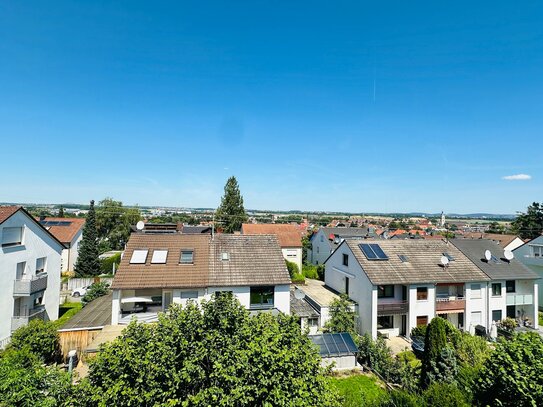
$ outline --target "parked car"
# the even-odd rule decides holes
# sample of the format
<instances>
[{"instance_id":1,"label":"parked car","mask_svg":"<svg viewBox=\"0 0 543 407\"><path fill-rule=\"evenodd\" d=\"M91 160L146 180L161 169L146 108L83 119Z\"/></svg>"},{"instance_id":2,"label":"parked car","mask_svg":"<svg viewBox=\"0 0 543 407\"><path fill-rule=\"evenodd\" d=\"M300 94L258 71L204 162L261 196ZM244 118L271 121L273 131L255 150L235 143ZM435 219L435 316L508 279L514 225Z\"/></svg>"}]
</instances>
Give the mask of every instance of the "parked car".
<instances>
[{"instance_id":1,"label":"parked car","mask_svg":"<svg viewBox=\"0 0 543 407\"><path fill-rule=\"evenodd\" d=\"M72 291L72 295L73 297L77 297L84 296L89 288L90 288L90 286L87 286L83 287L76 288Z\"/></svg>"}]
</instances>

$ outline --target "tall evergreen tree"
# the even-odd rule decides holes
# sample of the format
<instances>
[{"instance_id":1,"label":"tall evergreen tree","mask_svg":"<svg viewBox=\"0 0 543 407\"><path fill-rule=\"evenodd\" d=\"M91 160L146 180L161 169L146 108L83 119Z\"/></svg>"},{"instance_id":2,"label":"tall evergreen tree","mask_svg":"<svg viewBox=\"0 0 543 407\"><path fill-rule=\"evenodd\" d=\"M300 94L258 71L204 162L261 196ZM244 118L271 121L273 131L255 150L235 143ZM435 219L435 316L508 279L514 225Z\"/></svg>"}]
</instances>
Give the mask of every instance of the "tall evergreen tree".
<instances>
[{"instance_id":1,"label":"tall evergreen tree","mask_svg":"<svg viewBox=\"0 0 543 407\"><path fill-rule=\"evenodd\" d=\"M215 220L221 227L225 233L232 233L241 229L242 223L247 221L248 217L244 208L243 201L236 178L232 175L228 180L224 188L224 194L221 199L221 203L216 212Z\"/></svg>"},{"instance_id":2,"label":"tall evergreen tree","mask_svg":"<svg viewBox=\"0 0 543 407\"><path fill-rule=\"evenodd\" d=\"M421 375L421 385L424 389L429 386L432 379L432 373L435 369L435 367L440 360L442 352L447 345L446 322L442 317L434 317L426 329L424 354L423 355Z\"/></svg>"},{"instance_id":3,"label":"tall evergreen tree","mask_svg":"<svg viewBox=\"0 0 543 407\"><path fill-rule=\"evenodd\" d=\"M60 218L64 218L65 217L64 210L63 206L60 206L58 213L58 217Z\"/></svg>"},{"instance_id":4,"label":"tall evergreen tree","mask_svg":"<svg viewBox=\"0 0 543 407\"><path fill-rule=\"evenodd\" d=\"M86 222L83 229L83 237L80 244L78 257L74 269L76 276L81 277L100 275L101 271L100 263L98 257L97 233L96 224L96 216L94 206L94 200L91 200L89 212L87 213Z\"/></svg>"}]
</instances>

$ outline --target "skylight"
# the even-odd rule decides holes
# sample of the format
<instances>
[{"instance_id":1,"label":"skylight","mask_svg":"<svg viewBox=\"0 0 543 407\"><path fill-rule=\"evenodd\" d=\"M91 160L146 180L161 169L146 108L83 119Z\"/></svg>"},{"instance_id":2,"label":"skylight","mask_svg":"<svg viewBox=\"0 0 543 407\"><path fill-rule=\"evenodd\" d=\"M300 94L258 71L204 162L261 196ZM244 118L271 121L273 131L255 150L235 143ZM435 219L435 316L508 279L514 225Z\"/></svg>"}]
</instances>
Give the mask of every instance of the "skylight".
<instances>
[{"instance_id":1,"label":"skylight","mask_svg":"<svg viewBox=\"0 0 543 407\"><path fill-rule=\"evenodd\" d=\"M130 260L130 264L145 264L147 258L148 250L146 249L138 249L133 251L132 256Z\"/></svg>"},{"instance_id":2,"label":"skylight","mask_svg":"<svg viewBox=\"0 0 543 407\"><path fill-rule=\"evenodd\" d=\"M180 259L180 263L193 263L193 250L182 250L181 253Z\"/></svg>"},{"instance_id":3,"label":"skylight","mask_svg":"<svg viewBox=\"0 0 543 407\"><path fill-rule=\"evenodd\" d=\"M404 262L409 262L408 257L405 255L398 255L399 259L403 262L406 263Z\"/></svg>"},{"instance_id":4,"label":"skylight","mask_svg":"<svg viewBox=\"0 0 543 407\"><path fill-rule=\"evenodd\" d=\"M368 260L388 260L388 256L386 255L382 249L379 244L368 244L364 243L359 245L360 248L363 252Z\"/></svg>"},{"instance_id":5,"label":"skylight","mask_svg":"<svg viewBox=\"0 0 543 407\"><path fill-rule=\"evenodd\" d=\"M151 261L152 264L165 264L167 259L168 250L154 250L153 253Z\"/></svg>"}]
</instances>

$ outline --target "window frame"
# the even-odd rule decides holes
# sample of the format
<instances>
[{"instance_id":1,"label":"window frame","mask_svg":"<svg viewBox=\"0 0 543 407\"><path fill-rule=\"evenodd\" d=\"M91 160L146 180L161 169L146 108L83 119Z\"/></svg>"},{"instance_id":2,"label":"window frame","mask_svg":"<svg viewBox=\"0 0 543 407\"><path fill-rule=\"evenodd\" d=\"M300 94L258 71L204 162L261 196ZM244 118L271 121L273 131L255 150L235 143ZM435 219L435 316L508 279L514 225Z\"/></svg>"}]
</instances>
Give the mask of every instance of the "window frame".
<instances>
[{"instance_id":1,"label":"window frame","mask_svg":"<svg viewBox=\"0 0 543 407\"><path fill-rule=\"evenodd\" d=\"M427 326L428 324L428 315L421 315L416 317L416 326ZM422 323L419 323L419 320L423 320L426 322Z\"/></svg>"},{"instance_id":2,"label":"window frame","mask_svg":"<svg viewBox=\"0 0 543 407\"><path fill-rule=\"evenodd\" d=\"M515 293L516 291L516 280L506 280L506 293Z\"/></svg>"},{"instance_id":3,"label":"window frame","mask_svg":"<svg viewBox=\"0 0 543 407\"><path fill-rule=\"evenodd\" d=\"M381 285L377 286L378 292L378 298L394 298L395 296L395 292L394 285L392 284L388 284L384 285ZM392 289L392 293L390 293L389 289Z\"/></svg>"},{"instance_id":4,"label":"window frame","mask_svg":"<svg viewBox=\"0 0 543 407\"><path fill-rule=\"evenodd\" d=\"M502 295L502 284L500 283L492 283L491 286L492 293L492 297L501 297ZM497 292L498 292L497 294L495 288L498 286L499 286L499 290Z\"/></svg>"},{"instance_id":5,"label":"window frame","mask_svg":"<svg viewBox=\"0 0 543 407\"><path fill-rule=\"evenodd\" d=\"M481 299L482 297L482 293L481 284L479 283L474 283L470 285L470 299ZM473 288L476 286L480 287L477 289ZM475 295L475 293L478 293L478 295Z\"/></svg>"},{"instance_id":6,"label":"window frame","mask_svg":"<svg viewBox=\"0 0 543 407\"><path fill-rule=\"evenodd\" d=\"M424 287L424 286L422 287L417 287L417 291L416 293L417 297L417 301L428 301L428 287Z\"/></svg>"},{"instance_id":7,"label":"window frame","mask_svg":"<svg viewBox=\"0 0 543 407\"><path fill-rule=\"evenodd\" d=\"M192 249L181 249L179 259L179 264L194 264L194 250ZM190 253L190 261L184 261L183 258L183 254L188 254L186 253Z\"/></svg>"},{"instance_id":8,"label":"window frame","mask_svg":"<svg viewBox=\"0 0 543 407\"><path fill-rule=\"evenodd\" d=\"M149 255L149 250L147 249L134 249L132 253L131 257L129 261L129 264L146 264L148 255ZM137 252L145 252L145 256L143 257L143 261L134 261L134 256L136 253Z\"/></svg>"},{"instance_id":9,"label":"window frame","mask_svg":"<svg viewBox=\"0 0 543 407\"><path fill-rule=\"evenodd\" d=\"M168 249L153 249L153 252L151 258L151 264L166 264L167 262L168 253ZM165 256L163 260L164 261L159 261L163 259L160 258L155 258L155 255L160 256L164 255L163 254L163 252L165 252Z\"/></svg>"},{"instance_id":10,"label":"window frame","mask_svg":"<svg viewBox=\"0 0 543 407\"><path fill-rule=\"evenodd\" d=\"M249 304L251 309L270 309L274 307L275 299L275 286L251 286L249 294ZM260 297L258 301L254 301L256 295ZM266 300L266 298L270 299L269 294L271 294L271 302Z\"/></svg>"},{"instance_id":11,"label":"window frame","mask_svg":"<svg viewBox=\"0 0 543 407\"><path fill-rule=\"evenodd\" d=\"M377 317L377 329L393 329L394 327L394 316L392 315L382 315ZM390 326L384 326L380 321L381 320L386 319L387 319L389 323L385 324ZM381 325L381 328L378 327Z\"/></svg>"},{"instance_id":12,"label":"window frame","mask_svg":"<svg viewBox=\"0 0 543 407\"><path fill-rule=\"evenodd\" d=\"M41 257L36 259L36 268L35 272L37 276L38 275L46 272L47 271L46 266L47 268L47 257ZM43 264L42 268L38 268L38 262L41 260L43 260Z\"/></svg>"},{"instance_id":13,"label":"window frame","mask_svg":"<svg viewBox=\"0 0 543 407\"><path fill-rule=\"evenodd\" d=\"M7 226L2 229L2 233L1 246L6 248L19 246L23 245L24 237L24 230L25 230L24 226L17 226L11 227ZM7 233L5 232L8 230L15 230L13 229L17 229L20 231L20 235L18 239L5 243L5 237Z\"/></svg>"},{"instance_id":14,"label":"window frame","mask_svg":"<svg viewBox=\"0 0 543 407\"><path fill-rule=\"evenodd\" d=\"M492 310L492 321L498 322L502 320L503 318L503 312L500 308L499 310ZM499 312L500 318L498 319L494 319L494 314Z\"/></svg>"},{"instance_id":15,"label":"window frame","mask_svg":"<svg viewBox=\"0 0 543 407\"><path fill-rule=\"evenodd\" d=\"M342 259L342 265L348 267L349 265L349 255L345 253L343 253L342 256L343 256Z\"/></svg>"}]
</instances>

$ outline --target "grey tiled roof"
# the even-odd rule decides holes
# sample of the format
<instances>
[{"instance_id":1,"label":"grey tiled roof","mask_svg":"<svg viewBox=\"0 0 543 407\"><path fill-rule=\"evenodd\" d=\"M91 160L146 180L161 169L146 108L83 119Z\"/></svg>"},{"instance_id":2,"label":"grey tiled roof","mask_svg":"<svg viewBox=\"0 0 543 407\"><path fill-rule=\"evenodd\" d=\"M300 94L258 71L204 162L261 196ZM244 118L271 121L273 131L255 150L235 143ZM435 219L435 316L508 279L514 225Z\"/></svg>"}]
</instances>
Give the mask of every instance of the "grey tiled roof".
<instances>
[{"instance_id":1,"label":"grey tiled roof","mask_svg":"<svg viewBox=\"0 0 543 407\"><path fill-rule=\"evenodd\" d=\"M516 279L539 279L538 275L529 269L516 259L509 262L504 258L504 252L500 244L494 241L485 239L454 239L450 241L459 249L473 262L493 280ZM492 261L487 262L484 255L486 250L490 251L499 262Z\"/></svg>"},{"instance_id":2,"label":"grey tiled roof","mask_svg":"<svg viewBox=\"0 0 543 407\"><path fill-rule=\"evenodd\" d=\"M211 243L209 256L210 264L209 287L226 286L269 285L290 284L290 279L278 240L275 235L239 235L217 234ZM223 253L228 253L228 260L223 260Z\"/></svg>"},{"instance_id":3,"label":"grey tiled roof","mask_svg":"<svg viewBox=\"0 0 543 407\"><path fill-rule=\"evenodd\" d=\"M313 308L305 299L297 299L294 294L295 289L290 289L290 306L291 314L295 314L301 317L317 317L320 315L318 311Z\"/></svg>"},{"instance_id":4,"label":"grey tiled roof","mask_svg":"<svg viewBox=\"0 0 543 407\"><path fill-rule=\"evenodd\" d=\"M488 281L489 277L474 264L454 245L443 241L411 239L405 240L385 240L349 239L344 242L352 251L355 257L370 280L375 285L390 284L457 283L473 281ZM378 243L389 259L385 260L368 260L360 248L361 243ZM449 253L454 259L446 268L442 266L440 260L444 253ZM406 256L409 262L401 262L400 255Z\"/></svg>"}]
</instances>

